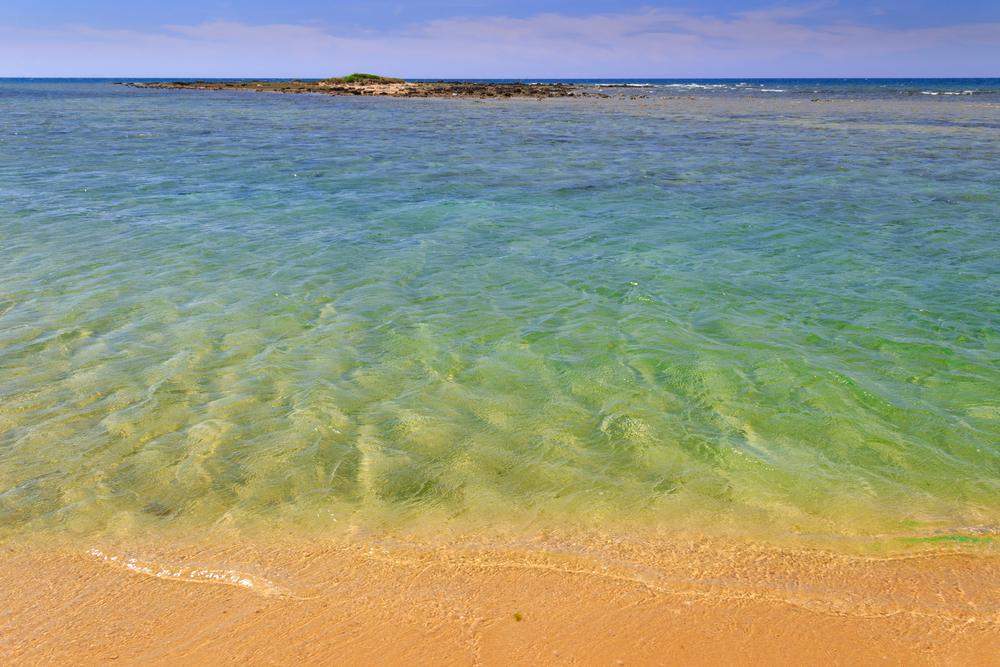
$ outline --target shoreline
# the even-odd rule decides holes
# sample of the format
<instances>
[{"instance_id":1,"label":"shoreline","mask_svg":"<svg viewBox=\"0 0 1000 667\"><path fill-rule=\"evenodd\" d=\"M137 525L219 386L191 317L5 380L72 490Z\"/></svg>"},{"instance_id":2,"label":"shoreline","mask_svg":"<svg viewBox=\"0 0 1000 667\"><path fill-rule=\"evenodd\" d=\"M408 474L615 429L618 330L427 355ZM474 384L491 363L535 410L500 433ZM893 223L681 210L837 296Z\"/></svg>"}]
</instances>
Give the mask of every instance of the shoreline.
<instances>
[{"instance_id":1,"label":"shoreline","mask_svg":"<svg viewBox=\"0 0 1000 667\"><path fill-rule=\"evenodd\" d=\"M5 617L0 649L8 664L95 664L115 660L122 664L214 663L235 659L251 663L328 664L330 657L367 664L520 664L543 661L554 664L654 664L665 659L684 664L719 664L740 656L741 663L985 664L1000 634L1000 554L946 550L868 557L686 535L644 540L595 535L566 538L538 535L521 540L438 542L364 535L337 539L293 538L265 541L100 543L85 550L65 544L6 544L0 577Z\"/></svg>"},{"instance_id":2,"label":"shoreline","mask_svg":"<svg viewBox=\"0 0 1000 667\"><path fill-rule=\"evenodd\" d=\"M603 94L579 92L576 85L562 84L449 82L413 82L398 80L365 80L350 82L335 80L308 81L294 80L198 81L147 82L118 82L122 86L147 89L164 89L271 92L298 94L310 93L337 96L378 96L420 98L445 98L458 97L484 99L489 98L534 98L609 97Z\"/></svg>"}]
</instances>

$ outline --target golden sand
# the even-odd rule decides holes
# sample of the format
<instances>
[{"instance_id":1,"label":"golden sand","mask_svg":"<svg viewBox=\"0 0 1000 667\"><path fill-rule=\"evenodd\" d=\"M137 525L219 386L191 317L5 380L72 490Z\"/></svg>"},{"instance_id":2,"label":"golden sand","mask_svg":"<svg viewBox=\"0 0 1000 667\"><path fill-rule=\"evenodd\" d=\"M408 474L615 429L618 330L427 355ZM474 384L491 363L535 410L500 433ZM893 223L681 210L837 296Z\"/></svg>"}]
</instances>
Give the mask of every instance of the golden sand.
<instances>
[{"instance_id":1,"label":"golden sand","mask_svg":"<svg viewBox=\"0 0 1000 667\"><path fill-rule=\"evenodd\" d=\"M499 545L482 541L444 544L374 538L217 546L96 545L84 550L52 546L6 545L0 573L0 655L4 664L355 664L504 665L519 664L799 664L996 665L1000 634L1000 557L995 553L928 552L893 556L865 556L710 539L677 537L638 541L607 538L567 540L542 537Z\"/></svg>"}]
</instances>

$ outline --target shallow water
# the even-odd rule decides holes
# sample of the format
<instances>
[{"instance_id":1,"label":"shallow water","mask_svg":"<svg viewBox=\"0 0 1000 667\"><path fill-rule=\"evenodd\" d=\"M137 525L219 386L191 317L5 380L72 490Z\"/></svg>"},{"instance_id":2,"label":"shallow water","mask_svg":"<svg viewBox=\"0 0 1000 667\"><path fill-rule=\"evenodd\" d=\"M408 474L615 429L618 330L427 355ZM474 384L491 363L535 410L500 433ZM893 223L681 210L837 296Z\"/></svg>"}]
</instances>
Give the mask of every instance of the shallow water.
<instances>
[{"instance_id":1,"label":"shallow water","mask_svg":"<svg viewBox=\"0 0 1000 667\"><path fill-rule=\"evenodd\" d=\"M810 103L797 97L567 101L392 100L125 89L102 82L0 82L0 529L3 533L135 531L158 527L257 526L324 531L347 525L497 524L678 527L741 533L858 535L995 528L1000 512L1000 105L955 97Z\"/></svg>"}]
</instances>

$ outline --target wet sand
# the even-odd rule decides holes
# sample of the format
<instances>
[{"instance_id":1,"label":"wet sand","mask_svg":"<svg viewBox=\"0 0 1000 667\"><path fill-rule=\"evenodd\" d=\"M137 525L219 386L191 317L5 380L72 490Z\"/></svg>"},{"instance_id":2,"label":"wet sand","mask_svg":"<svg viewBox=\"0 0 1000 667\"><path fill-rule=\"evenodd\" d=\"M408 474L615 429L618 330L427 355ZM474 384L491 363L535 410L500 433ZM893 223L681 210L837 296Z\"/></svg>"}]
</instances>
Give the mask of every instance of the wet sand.
<instances>
[{"instance_id":1,"label":"wet sand","mask_svg":"<svg viewBox=\"0 0 1000 667\"><path fill-rule=\"evenodd\" d=\"M465 541L446 544L366 537L335 541L294 541L267 545L211 546L99 545L86 550L64 546L6 545L0 575L0 653L5 664L388 664L483 665L520 664L826 664L987 665L994 661L1000 634L1000 557L995 553L929 552L890 556L851 555L714 539L678 538L636 541L597 537L576 541L543 537L503 545Z\"/></svg>"}]
</instances>

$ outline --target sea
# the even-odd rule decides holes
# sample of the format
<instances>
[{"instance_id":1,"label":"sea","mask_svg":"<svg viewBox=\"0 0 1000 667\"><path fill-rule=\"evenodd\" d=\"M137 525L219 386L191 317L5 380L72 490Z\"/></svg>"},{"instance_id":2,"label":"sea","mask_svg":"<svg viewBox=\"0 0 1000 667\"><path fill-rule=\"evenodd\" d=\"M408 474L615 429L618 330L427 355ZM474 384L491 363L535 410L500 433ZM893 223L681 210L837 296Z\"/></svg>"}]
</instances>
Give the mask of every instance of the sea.
<instances>
[{"instance_id":1,"label":"sea","mask_svg":"<svg viewBox=\"0 0 1000 667\"><path fill-rule=\"evenodd\" d=\"M196 530L297 531L593 530L680 531L783 539L996 541L1000 524L1000 79L572 80L590 98L534 100L405 99L127 88L110 79L0 79L0 535L124 535Z\"/></svg>"}]
</instances>

